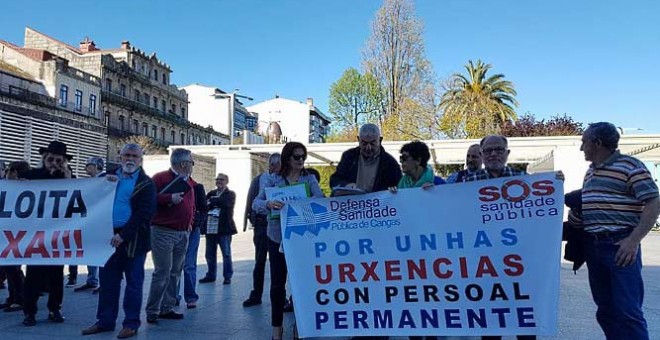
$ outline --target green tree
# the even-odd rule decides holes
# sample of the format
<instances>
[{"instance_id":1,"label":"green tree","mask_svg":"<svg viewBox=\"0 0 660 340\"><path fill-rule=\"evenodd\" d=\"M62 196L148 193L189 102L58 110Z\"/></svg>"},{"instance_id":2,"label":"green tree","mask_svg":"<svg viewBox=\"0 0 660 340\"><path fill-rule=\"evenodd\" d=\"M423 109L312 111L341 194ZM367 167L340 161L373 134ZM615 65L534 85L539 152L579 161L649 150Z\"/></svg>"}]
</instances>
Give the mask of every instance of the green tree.
<instances>
[{"instance_id":1,"label":"green tree","mask_svg":"<svg viewBox=\"0 0 660 340\"><path fill-rule=\"evenodd\" d=\"M487 77L487 73L493 66L486 64L479 60L475 64L470 60L465 67L468 76L458 73L453 75L447 90L442 96L439 107L444 110L440 123L441 128L450 138L477 138L488 134L497 132L500 126L505 122L517 119L515 108L519 105L515 98L516 92L512 82L504 80L504 74L497 74Z\"/></svg>"},{"instance_id":2,"label":"green tree","mask_svg":"<svg viewBox=\"0 0 660 340\"><path fill-rule=\"evenodd\" d=\"M354 133L358 130L359 126L366 122L377 121L381 100L379 86L375 78L369 73L363 75L359 71L354 68L348 68L337 81L332 84L330 90L329 111L333 119L333 129L336 131L353 131Z\"/></svg>"}]
</instances>

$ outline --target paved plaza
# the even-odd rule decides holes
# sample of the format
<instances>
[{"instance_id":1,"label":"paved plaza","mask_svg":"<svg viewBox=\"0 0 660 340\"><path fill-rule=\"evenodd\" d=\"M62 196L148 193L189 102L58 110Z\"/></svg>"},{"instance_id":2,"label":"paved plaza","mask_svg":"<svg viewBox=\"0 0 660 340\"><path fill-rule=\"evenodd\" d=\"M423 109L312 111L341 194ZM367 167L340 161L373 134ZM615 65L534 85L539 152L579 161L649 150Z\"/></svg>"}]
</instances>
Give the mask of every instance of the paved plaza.
<instances>
[{"instance_id":1,"label":"paved plaza","mask_svg":"<svg viewBox=\"0 0 660 340\"><path fill-rule=\"evenodd\" d=\"M235 235L233 243L234 267L234 277L231 285L222 285L220 281L213 284L198 285L199 302L197 308L192 310L180 309L185 315L185 319L180 321L163 320L157 325L146 325L144 311L142 316L143 324L136 339L235 339L246 340L270 338L269 302L267 287L262 305L244 309L241 304L251 289L251 274L253 262L252 232ZM74 293L71 288L65 288L63 311L66 321L62 324L47 323L46 296L39 300L40 311L37 317L38 323L36 327L26 328L21 323L23 316L21 312L5 313L0 312L0 339L61 339L82 338L80 330L94 323L98 297L88 292ZM559 332L556 337L543 337L539 339L604 339L595 319L595 306L591 298L588 284L586 267L574 275L569 263L562 263L561 280L561 294L559 314ZM644 275L646 286L645 312L652 338L660 338L660 233L652 233L643 241ZM204 240L202 239L198 260L198 277L202 277L206 270L204 258ZM148 259L144 295L146 301L153 265ZM90 340L115 339L116 332L84 337ZM285 339L291 339L292 314L287 314L286 319ZM82 266L78 282L84 282L86 268ZM6 299L7 290L0 290L0 299ZM120 312L119 326L124 315Z\"/></svg>"}]
</instances>

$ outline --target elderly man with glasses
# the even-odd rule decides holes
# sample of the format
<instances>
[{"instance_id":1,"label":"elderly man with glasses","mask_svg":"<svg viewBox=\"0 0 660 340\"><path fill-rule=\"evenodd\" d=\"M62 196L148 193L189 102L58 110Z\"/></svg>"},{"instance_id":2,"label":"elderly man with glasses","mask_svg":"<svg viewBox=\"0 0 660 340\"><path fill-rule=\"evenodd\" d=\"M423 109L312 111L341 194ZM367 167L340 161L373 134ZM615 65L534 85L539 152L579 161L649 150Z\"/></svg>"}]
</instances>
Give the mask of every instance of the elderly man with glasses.
<instances>
[{"instance_id":1,"label":"elderly man with glasses","mask_svg":"<svg viewBox=\"0 0 660 340\"><path fill-rule=\"evenodd\" d=\"M194 187L196 183L192 180L191 175L194 164L191 151L181 148L173 150L170 159L171 169L155 174L153 178L157 193L157 211L152 221L151 236L152 259L154 264L154 269L146 308L147 322L153 324L158 323L158 319L165 319L178 320L183 319L183 315L174 311L178 294L177 289L182 271L188 243L189 235L192 225L195 207Z\"/></svg>"}]
</instances>

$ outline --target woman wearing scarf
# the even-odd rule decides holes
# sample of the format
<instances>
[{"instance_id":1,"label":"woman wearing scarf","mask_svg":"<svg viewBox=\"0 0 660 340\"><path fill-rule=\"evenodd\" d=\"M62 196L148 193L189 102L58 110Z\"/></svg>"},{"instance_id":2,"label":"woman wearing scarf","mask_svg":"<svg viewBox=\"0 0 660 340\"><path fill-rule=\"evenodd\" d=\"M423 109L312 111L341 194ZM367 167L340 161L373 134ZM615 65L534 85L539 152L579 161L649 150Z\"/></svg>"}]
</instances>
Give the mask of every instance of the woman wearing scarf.
<instances>
[{"instance_id":1,"label":"woman wearing scarf","mask_svg":"<svg viewBox=\"0 0 660 340\"><path fill-rule=\"evenodd\" d=\"M440 177L434 175L433 168L428 163L430 157L430 153L427 145L420 141L414 141L403 145L400 151L400 160L403 176L396 187L389 188L391 192L395 192L399 189L421 187L425 189L431 188L435 185L445 184L446 182Z\"/></svg>"}]
</instances>

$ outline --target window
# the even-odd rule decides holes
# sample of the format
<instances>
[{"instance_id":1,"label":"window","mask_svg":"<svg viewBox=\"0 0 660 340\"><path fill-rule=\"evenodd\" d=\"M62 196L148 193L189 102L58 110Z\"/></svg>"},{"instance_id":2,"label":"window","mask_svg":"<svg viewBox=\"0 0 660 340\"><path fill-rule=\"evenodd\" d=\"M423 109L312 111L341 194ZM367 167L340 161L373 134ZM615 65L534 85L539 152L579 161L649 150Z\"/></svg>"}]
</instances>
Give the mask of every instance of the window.
<instances>
[{"instance_id":1,"label":"window","mask_svg":"<svg viewBox=\"0 0 660 340\"><path fill-rule=\"evenodd\" d=\"M165 100L161 100L161 111L166 112L166 102Z\"/></svg>"},{"instance_id":2,"label":"window","mask_svg":"<svg viewBox=\"0 0 660 340\"><path fill-rule=\"evenodd\" d=\"M105 112L105 117L104 126L109 127L110 125L110 119L111 113L108 111Z\"/></svg>"},{"instance_id":3,"label":"window","mask_svg":"<svg viewBox=\"0 0 660 340\"><path fill-rule=\"evenodd\" d=\"M158 107L158 98L155 96L153 96L153 107L157 109Z\"/></svg>"},{"instance_id":4,"label":"window","mask_svg":"<svg viewBox=\"0 0 660 340\"><path fill-rule=\"evenodd\" d=\"M150 97L148 93L144 93L144 98L143 103L148 106L150 101Z\"/></svg>"},{"instance_id":5,"label":"window","mask_svg":"<svg viewBox=\"0 0 660 340\"><path fill-rule=\"evenodd\" d=\"M181 145L185 145L185 134L183 133L181 133L180 137Z\"/></svg>"},{"instance_id":6,"label":"window","mask_svg":"<svg viewBox=\"0 0 660 340\"><path fill-rule=\"evenodd\" d=\"M155 80L157 81L159 77L158 76L158 72L155 68L154 70L154 80Z\"/></svg>"},{"instance_id":7,"label":"window","mask_svg":"<svg viewBox=\"0 0 660 340\"><path fill-rule=\"evenodd\" d=\"M125 129L125 117L122 115L120 115L119 118L119 123L120 131L124 131Z\"/></svg>"},{"instance_id":8,"label":"window","mask_svg":"<svg viewBox=\"0 0 660 340\"><path fill-rule=\"evenodd\" d=\"M140 102L141 98L141 94L140 94L139 90L134 90L134 100L138 102Z\"/></svg>"},{"instance_id":9,"label":"window","mask_svg":"<svg viewBox=\"0 0 660 340\"><path fill-rule=\"evenodd\" d=\"M144 136L149 136L148 133L149 132L148 129L148 125L147 123L143 123L142 125L143 131Z\"/></svg>"},{"instance_id":10,"label":"window","mask_svg":"<svg viewBox=\"0 0 660 340\"><path fill-rule=\"evenodd\" d=\"M60 90L60 106L65 107L67 106L68 96L68 86L64 85L61 85Z\"/></svg>"},{"instance_id":11,"label":"window","mask_svg":"<svg viewBox=\"0 0 660 340\"><path fill-rule=\"evenodd\" d=\"M138 128L138 122L137 120L133 120L133 131L136 135L137 134L139 133Z\"/></svg>"},{"instance_id":12,"label":"window","mask_svg":"<svg viewBox=\"0 0 660 340\"><path fill-rule=\"evenodd\" d=\"M105 83L105 87L106 91L112 91L112 80L110 79L106 79Z\"/></svg>"},{"instance_id":13,"label":"window","mask_svg":"<svg viewBox=\"0 0 660 340\"><path fill-rule=\"evenodd\" d=\"M175 132L173 129L171 132L171 142L174 143L175 143Z\"/></svg>"},{"instance_id":14,"label":"window","mask_svg":"<svg viewBox=\"0 0 660 340\"><path fill-rule=\"evenodd\" d=\"M126 85L124 84L120 84L120 94L124 97L126 97Z\"/></svg>"},{"instance_id":15,"label":"window","mask_svg":"<svg viewBox=\"0 0 660 340\"><path fill-rule=\"evenodd\" d=\"M165 128L161 128L161 139L164 143L166 139L165 138Z\"/></svg>"},{"instance_id":16,"label":"window","mask_svg":"<svg viewBox=\"0 0 660 340\"><path fill-rule=\"evenodd\" d=\"M188 118L186 116L186 109L183 107L181 107L181 115L184 119Z\"/></svg>"},{"instance_id":17,"label":"window","mask_svg":"<svg viewBox=\"0 0 660 340\"><path fill-rule=\"evenodd\" d=\"M82 111L83 96L83 92L80 90L76 89L75 92L75 103L74 110L80 112Z\"/></svg>"},{"instance_id":18,"label":"window","mask_svg":"<svg viewBox=\"0 0 660 340\"><path fill-rule=\"evenodd\" d=\"M152 138L156 139L157 137L157 127L154 125L152 125Z\"/></svg>"},{"instance_id":19,"label":"window","mask_svg":"<svg viewBox=\"0 0 660 340\"><path fill-rule=\"evenodd\" d=\"M96 111L96 95L92 94L91 94L89 100L89 112L91 115L95 115Z\"/></svg>"},{"instance_id":20,"label":"window","mask_svg":"<svg viewBox=\"0 0 660 340\"><path fill-rule=\"evenodd\" d=\"M177 112L176 108L176 104L171 104L171 112L174 114L178 113Z\"/></svg>"},{"instance_id":21,"label":"window","mask_svg":"<svg viewBox=\"0 0 660 340\"><path fill-rule=\"evenodd\" d=\"M162 83L165 85L167 85L167 80L166 75L164 72L162 75Z\"/></svg>"}]
</instances>

